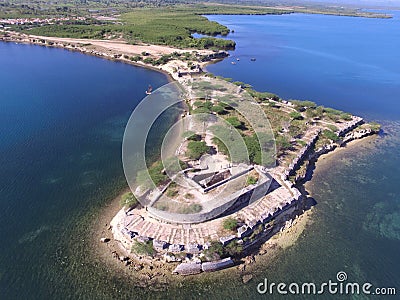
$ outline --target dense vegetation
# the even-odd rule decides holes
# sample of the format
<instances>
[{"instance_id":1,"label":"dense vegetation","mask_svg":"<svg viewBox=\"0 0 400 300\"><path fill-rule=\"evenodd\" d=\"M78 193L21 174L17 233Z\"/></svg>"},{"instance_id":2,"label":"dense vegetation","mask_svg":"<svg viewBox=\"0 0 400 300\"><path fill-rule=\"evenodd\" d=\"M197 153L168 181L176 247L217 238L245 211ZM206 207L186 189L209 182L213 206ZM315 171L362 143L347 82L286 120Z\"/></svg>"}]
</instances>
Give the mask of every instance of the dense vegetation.
<instances>
[{"instance_id":1,"label":"dense vegetation","mask_svg":"<svg viewBox=\"0 0 400 300\"><path fill-rule=\"evenodd\" d=\"M59 37L88 38L106 39L119 38L121 37L131 43L137 43L141 42L155 44L168 45L177 47L200 48L230 49L235 47L235 41L212 37L216 35L226 35L230 32L228 28L216 22L209 21L206 17L201 16L202 10L198 11L197 7L189 6L173 6L175 7L152 8L141 8L121 15L114 21L101 21L91 18L81 21L73 21L41 26L33 26L26 25L17 27L19 30L23 30L32 34ZM192 33L198 33L210 36L196 39L191 36Z\"/></svg>"},{"instance_id":2,"label":"dense vegetation","mask_svg":"<svg viewBox=\"0 0 400 300\"><path fill-rule=\"evenodd\" d=\"M203 141L189 141L188 146L188 150L186 154L187 154L189 158L194 159L199 159L201 156L209 151L209 146Z\"/></svg>"},{"instance_id":3,"label":"dense vegetation","mask_svg":"<svg viewBox=\"0 0 400 300\"><path fill-rule=\"evenodd\" d=\"M204 252L206 259L210 261L215 260L226 257L236 257L241 255L243 251L243 246L235 241L233 241L224 246L218 241L211 241L210 247L206 250Z\"/></svg>"}]
</instances>

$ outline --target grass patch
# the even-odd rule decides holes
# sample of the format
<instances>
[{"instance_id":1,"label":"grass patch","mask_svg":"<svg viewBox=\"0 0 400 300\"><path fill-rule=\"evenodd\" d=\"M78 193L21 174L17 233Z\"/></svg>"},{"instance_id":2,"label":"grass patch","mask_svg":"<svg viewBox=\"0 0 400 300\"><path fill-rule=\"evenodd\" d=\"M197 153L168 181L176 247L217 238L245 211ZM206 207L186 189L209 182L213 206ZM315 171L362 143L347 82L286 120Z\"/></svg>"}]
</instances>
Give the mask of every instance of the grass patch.
<instances>
[{"instance_id":1,"label":"grass patch","mask_svg":"<svg viewBox=\"0 0 400 300\"><path fill-rule=\"evenodd\" d=\"M237 220L231 217L227 217L229 218L224 219L222 225L225 230L233 231L237 228L238 224Z\"/></svg>"},{"instance_id":2,"label":"grass patch","mask_svg":"<svg viewBox=\"0 0 400 300\"><path fill-rule=\"evenodd\" d=\"M188 150L186 153L189 158L198 160L201 156L209 151L210 147L206 145L207 144L203 141L189 141L188 146Z\"/></svg>"},{"instance_id":3,"label":"grass patch","mask_svg":"<svg viewBox=\"0 0 400 300\"><path fill-rule=\"evenodd\" d=\"M135 196L134 196L132 192L128 192L124 194L123 194L120 199L120 203L121 207L132 208L136 207L139 203Z\"/></svg>"},{"instance_id":4,"label":"grass patch","mask_svg":"<svg viewBox=\"0 0 400 300\"><path fill-rule=\"evenodd\" d=\"M179 208L179 213L184 214L192 214L200 212L203 208L200 204L194 203L193 204L187 205L185 205Z\"/></svg>"},{"instance_id":5,"label":"grass patch","mask_svg":"<svg viewBox=\"0 0 400 300\"><path fill-rule=\"evenodd\" d=\"M166 194L168 197L173 198L177 196L178 195L178 191L175 189L167 189Z\"/></svg>"},{"instance_id":6,"label":"grass patch","mask_svg":"<svg viewBox=\"0 0 400 300\"><path fill-rule=\"evenodd\" d=\"M140 242L135 240L131 248L131 252L140 255L144 255L153 256L155 252L151 241L144 242Z\"/></svg>"},{"instance_id":7,"label":"grass patch","mask_svg":"<svg viewBox=\"0 0 400 300\"><path fill-rule=\"evenodd\" d=\"M331 140L335 142L339 140L339 137L335 133L331 131L326 129L326 130L323 131L322 134L323 137Z\"/></svg>"},{"instance_id":8,"label":"grass patch","mask_svg":"<svg viewBox=\"0 0 400 300\"><path fill-rule=\"evenodd\" d=\"M246 185L248 185L246 186L255 184L259 181L258 180L257 178L253 176L249 176L248 178L247 176Z\"/></svg>"},{"instance_id":9,"label":"grass patch","mask_svg":"<svg viewBox=\"0 0 400 300\"><path fill-rule=\"evenodd\" d=\"M334 132L338 131L338 129L335 125L331 124L328 124L327 127L328 128L332 131Z\"/></svg>"}]
</instances>

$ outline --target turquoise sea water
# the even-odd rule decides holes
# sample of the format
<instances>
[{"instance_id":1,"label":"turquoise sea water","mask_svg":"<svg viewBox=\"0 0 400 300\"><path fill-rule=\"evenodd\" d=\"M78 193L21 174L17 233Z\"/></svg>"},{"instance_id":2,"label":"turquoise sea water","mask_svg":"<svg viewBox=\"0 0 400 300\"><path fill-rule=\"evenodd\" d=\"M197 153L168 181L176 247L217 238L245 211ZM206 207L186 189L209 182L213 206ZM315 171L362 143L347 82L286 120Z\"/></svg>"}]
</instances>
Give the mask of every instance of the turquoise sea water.
<instances>
[{"instance_id":1,"label":"turquoise sea water","mask_svg":"<svg viewBox=\"0 0 400 300\"><path fill-rule=\"evenodd\" d=\"M126 185L124 179L121 160L121 143L125 125L135 105L142 99L149 84L156 88L166 83L168 79L162 74L141 68L57 49L9 43L0 43L0 229L0 239L2 243L0 250L0 299L21 299L28 298L45 299L51 296L67 296L69 292L56 286L66 278L62 269L56 270L62 262L68 263L65 252L67 239L75 240L71 235L80 219L87 215L89 211L101 206Z\"/></svg>"},{"instance_id":2,"label":"turquoise sea water","mask_svg":"<svg viewBox=\"0 0 400 300\"><path fill-rule=\"evenodd\" d=\"M158 73L58 49L0 43L0 238L0 299L251 299L280 298L275 295L258 295L256 285L265 279L276 282L324 282L335 279L337 271L345 271L350 281L369 282L378 287L400 287L399 254L400 242L400 105L398 101L400 66L397 50L400 45L398 29L399 19L387 20L306 15L262 16L210 16L236 31L231 37L237 41L237 50L231 55L241 59L233 66L230 58L207 68L212 72L252 84L256 89L271 91L288 98L310 99L324 105L346 110L383 123L384 133L366 143L350 147L331 158L322 159L308 188L317 202L311 224L293 247L283 251L267 265L261 266L251 281L246 285L229 270L206 277L186 278L178 285L172 285L165 291L137 287L134 281L119 274L113 274L86 251L87 225L97 220L96 212L107 204L125 184L120 155L123 130L130 113L149 83L156 87L166 82L166 78ZM362 296L325 296L321 299L369 299ZM251 62L250 57L257 57L256 62ZM299 299L313 299L309 295Z\"/></svg>"}]
</instances>

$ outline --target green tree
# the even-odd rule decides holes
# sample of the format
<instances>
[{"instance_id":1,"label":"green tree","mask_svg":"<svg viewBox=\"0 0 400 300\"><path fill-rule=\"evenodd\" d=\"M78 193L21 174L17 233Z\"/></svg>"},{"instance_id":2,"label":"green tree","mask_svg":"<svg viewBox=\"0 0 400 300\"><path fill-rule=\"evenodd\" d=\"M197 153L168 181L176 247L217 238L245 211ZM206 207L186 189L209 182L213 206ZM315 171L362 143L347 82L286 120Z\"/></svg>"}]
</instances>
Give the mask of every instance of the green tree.
<instances>
[{"instance_id":1,"label":"green tree","mask_svg":"<svg viewBox=\"0 0 400 300\"><path fill-rule=\"evenodd\" d=\"M186 153L190 159L198 159L204 154L208 152L210 148L204 141L190 141L188 144L188 150Z\"/></svg>"},{"instance_id":2,"label":"green tree","mask_svg":"<svg viewBox=\"0 0 400 300\"><path fill-rule=\"evenodd\" d=\"M210 245L208 249L204 251L205 256L209 259L211 260L215 260L220 258L224 256L225 253L223 245L218 241L214 240L210 242Z\"/></svg>"},{"instance_id":3,"label":"green tree","mask_svg":"<svg viewBox=\"0 0 400 300\"><path fill-rule=\"evenodd\" d=\"M301 113L293 111L293 112L290 113L290 117L295 120L301 120L303 119L303 115L302 117Z\"/></svg>"}]
</instances>

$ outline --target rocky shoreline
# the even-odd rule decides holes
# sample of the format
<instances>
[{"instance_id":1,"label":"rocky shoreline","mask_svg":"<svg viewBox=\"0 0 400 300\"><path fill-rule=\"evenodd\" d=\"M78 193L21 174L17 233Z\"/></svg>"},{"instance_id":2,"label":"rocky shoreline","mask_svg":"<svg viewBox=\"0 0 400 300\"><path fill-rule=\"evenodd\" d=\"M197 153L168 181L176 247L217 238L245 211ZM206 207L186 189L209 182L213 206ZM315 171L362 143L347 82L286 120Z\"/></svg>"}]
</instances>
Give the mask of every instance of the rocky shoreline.
<instances>
[{"instance_id":1,"label":"rocky shoreline","mask_svg":"<svg viewBox=\"0 0 400 300\"><path fill-rule=\"evenodd\" d=\"M112 208L106 207L100 219L109 221L96 229L97 235L93 236L93 245L105 260L114 268L119 271L123 270L127 275L131 276L138 277L144 280L141 284L145 286L156 283L157 289L162 289L167 288L167 284L172 281L177 281L184 280L187 276L174 276L174 271L180 262L171 262L167 263L160 258L152 259L141 256L137 256L126 251L119 241L113 239L112 229L109 223L116 213L120 208L119 203L120 195L111 202ZM265 241L259 243L255 249L240 259L235 261L234 267L236 276L240 276L241 280L245 284L252 280L253 274L258 268L260 264L266 265L284 249L293 245L306 228L312 221L313 205L310 209L306 210L289 221L279 230L273 234ZM366 133L356 138L352 139L338 147L334 147L319 153L317 157L313 156L315 167L318 168L318 159L334 155L337 150L346 151L345 145L355 145L360 142L366 137L370 136L374 133ZM308 194L304 184L304 180L299 183L299 188L303 193ZM109 240L105 243L100 240L105 237ZM194 277L200 276L205 275L200 273ZM219 271L223 276L223 271Z\"/></svg>"},{"instance_id":2,"label":"rocky shoreline","mask_svg":"<svg viewBox=\"0 0 400 300\"><path fill-rule=\"evenodd\" d=\"M73 51L114 61L118 61L150 69L164 73L171 80L178 80L183 75L187 75L198 74L205 65L213 61L217 61L228 56L228 52L222 51L183 49L179 49L166 46L152 45L147 44L135 45L128 44L122 40L98 40L50 37L30 35L11 31L0 30L0 41L36 45L48 47L57 48ZM161 65L154 65L151 63L167 55L178 55L187 56L191 55L197 58L199 61L197 68L190 67L178 59L173 59ZM148 62L144 59L152 59Z\"/></svg>"}]
</instances>

